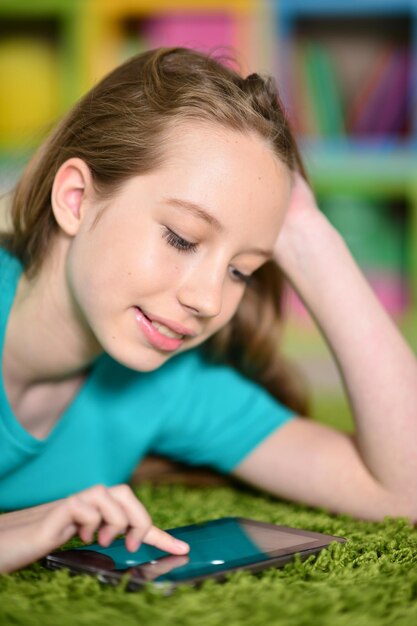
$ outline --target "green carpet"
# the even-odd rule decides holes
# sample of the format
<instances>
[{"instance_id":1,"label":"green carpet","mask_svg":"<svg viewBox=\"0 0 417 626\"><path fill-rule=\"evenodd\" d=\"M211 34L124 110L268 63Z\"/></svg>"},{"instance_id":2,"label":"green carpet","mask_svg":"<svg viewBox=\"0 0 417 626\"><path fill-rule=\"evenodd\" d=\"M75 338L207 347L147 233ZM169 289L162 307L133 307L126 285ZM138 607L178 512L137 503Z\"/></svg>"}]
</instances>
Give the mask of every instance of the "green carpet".
<instances>
[{"instance_id":1,"label":"green carpet","mask_svg":"<svg viewBox=\"0 0 417 626\"><path fill-rule=\"evenodd\" d=\"M345 516L332 516L323 511L286 503L245 488L212 487L190 488L179 485L157 486L143 485L136 491L159 526L167 528L222 516L237 515L344 536L349 540L345 545L334 544L328 549L304 562L297 561L280 570L269 569L257 576L241 572L231 575L226 583L207 582L199 588L183 587L167 597L151 589L136 593L126 592L122 585L115 588L102 585L88 576L71 576L65 571L51 572L36 564L12 575L0 576L0 623L27 626L64 626L76 624L92 626L128 626L132 625L173 626L255 625L310 626L320 625L333 626L417 626L417 531L405 520L388 519L380 523L360 522Z\"/></svg>"}]
</instances>

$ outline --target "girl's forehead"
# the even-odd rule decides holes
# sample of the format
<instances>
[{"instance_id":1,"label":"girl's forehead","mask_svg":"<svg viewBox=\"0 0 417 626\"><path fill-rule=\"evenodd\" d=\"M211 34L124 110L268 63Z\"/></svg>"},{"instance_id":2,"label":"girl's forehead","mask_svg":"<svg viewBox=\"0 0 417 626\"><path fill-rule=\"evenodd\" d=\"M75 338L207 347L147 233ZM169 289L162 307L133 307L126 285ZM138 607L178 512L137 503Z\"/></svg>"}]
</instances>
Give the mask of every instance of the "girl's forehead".
<instances>
[{"instance_id":1,"label":"girl's forehead","mask_svg":"<svg viewBox=\"0 0 417 626\"><path fill-rule=\"evenodd\" d=\"M229 190L238 200L242 195L249 200L255 193L259 201L270 198L274 204L283 192L287 194L290 183L290 174L287 167L275 153L270 142L254 132L241 132L213 124L194 123L180 127L171 133L166 144L166 158L160 171L161 179L165 176L169 183L179 187L190 188L197 193L213 192L226 194Z\"/></svg>"},{"instance_id":2,"label":"girl's forehead","mask_svg":"<svg viewBox=\"0 0 417 626\"><path fill-rule=\"evenodd\" d=\"M189 121L180 123L176 126L172 127L167 131L164 145L167 158L172 157L187 156L190 152L215 151L223 150L228 146L231 150L234 146L238 148L245 144L258 145L262 146L269 151L271 158L278 158L270 141L262 136L254 130L239 130L228 127L219 123L212 123L204 121Z\"/></svg>"}]
</instances>

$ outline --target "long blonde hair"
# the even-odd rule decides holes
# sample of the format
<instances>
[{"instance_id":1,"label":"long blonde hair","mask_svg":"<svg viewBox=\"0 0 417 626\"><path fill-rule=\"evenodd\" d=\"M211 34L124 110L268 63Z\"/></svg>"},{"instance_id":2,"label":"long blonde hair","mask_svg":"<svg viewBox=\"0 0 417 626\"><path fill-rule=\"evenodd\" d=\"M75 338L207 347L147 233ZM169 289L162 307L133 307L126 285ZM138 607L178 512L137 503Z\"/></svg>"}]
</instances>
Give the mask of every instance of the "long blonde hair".
<instances>
[{"instance_id":1,"label":"long blonde hair","mask_svg":"<svg viewBox=\"0 0 417 626\"><path fill-rule=\"evenodd\" d=\"M89 166L98 197L111 197L128 178L154 170L164 160L164 140L169 130L178 122L196 120L214 123L241 132L255 132L268 141L277 156L293 171L302 169L300 158L273 80L254 74L244 78L212 57L184 48L161 48L135 56L109 74L77 103L36 152L17 185L11 207L12 232L0 234L0 244L20 259L28 276L33 276L38 272L58 228L51 209L50 197L55 174L60 166L70 157L79 157ZM229 363L267 388L269 392L301 414L306 412L305 392L297 377L278 351L282 322L282 305L283 277L278 267L269 261L256 273L253 287L248 288L234 318L206 343L206 352L213 358Z\"/></svg>"}]
</instances>

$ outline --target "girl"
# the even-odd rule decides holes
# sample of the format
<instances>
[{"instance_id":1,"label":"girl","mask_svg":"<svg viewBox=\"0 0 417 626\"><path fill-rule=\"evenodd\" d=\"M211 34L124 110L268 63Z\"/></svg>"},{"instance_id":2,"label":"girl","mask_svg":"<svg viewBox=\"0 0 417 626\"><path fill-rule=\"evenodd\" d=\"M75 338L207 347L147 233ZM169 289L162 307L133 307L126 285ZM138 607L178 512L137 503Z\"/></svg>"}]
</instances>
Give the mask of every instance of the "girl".
<instances>
[{"instance_id":1,"label":"girl","mask_svg":"<svg viewBox=\"0 0 417 626\"><path fill-rule=\"evenodd\" d=\"M99 543L107 546L117 534L126 533L126 548L136 550L142 541L178 555L189 549L155 526L125 483L144 454L151 452L199 465L210 465L280 496L370 519L397 514L417 519L417 419L417 369L414 357L376 301L337 233L320 213L302 176L296 147L272 83L253 74L246 79L202 54L183 49L160 49L136 56L110 74L79 102L36 153L15 190L12 209L13 232L3 234L0 252L0 339L2 371L0 383L0 508L12 511L0 517L0 569L5 572L21 567L67 541L75 532L88 543L97 529ZM330 344L342 372L356 420L354 438L300 417L305 408L298 384L276 351L280 320L281 275L277 263L306 303Z\"/></svg>"}]
</instances>

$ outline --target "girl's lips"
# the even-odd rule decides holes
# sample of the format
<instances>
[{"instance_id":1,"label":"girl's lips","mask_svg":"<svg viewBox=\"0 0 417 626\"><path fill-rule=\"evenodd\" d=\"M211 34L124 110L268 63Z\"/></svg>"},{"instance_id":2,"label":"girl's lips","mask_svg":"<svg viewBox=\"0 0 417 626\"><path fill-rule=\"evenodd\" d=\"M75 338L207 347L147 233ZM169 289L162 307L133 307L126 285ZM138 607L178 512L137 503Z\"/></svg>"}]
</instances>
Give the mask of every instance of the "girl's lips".
<instances>
[{"instance_id":1,"label":"girl's lips","mask_svg":"<svg viewBox=\"0 0 417 626\"><path fill-rule=\"evenodd\" d=\"M177 350L184 342L184 337L176 338L169 337L161 333L152 323L150 319L146 317L146 316L139 307L134 307L136 319L142 332L149 343L156 348L168 352Z\"/></svg>"},{"instance_id":2,"label":"girl's lips","mask_svg":"<svg viewBox=\"0 0 417 626\"><path fill-rule=\"evenodd\" d=\"M177 334L186 336L190 336L194 337L199 333L192 330L176 322L169 320L156 316L148 314L139 307L136 307L144 314L146 318L152 322L156 322L161 324L165 326Z\"/></svg>"}]
</instances>

